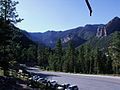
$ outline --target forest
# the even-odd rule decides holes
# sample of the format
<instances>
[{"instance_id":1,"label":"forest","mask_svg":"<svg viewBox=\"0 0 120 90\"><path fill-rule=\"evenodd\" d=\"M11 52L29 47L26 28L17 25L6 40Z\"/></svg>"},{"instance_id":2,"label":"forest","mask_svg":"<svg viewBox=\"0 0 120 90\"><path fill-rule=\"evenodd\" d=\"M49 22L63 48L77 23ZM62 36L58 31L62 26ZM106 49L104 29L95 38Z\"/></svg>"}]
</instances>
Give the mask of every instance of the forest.
<instances>
[{"instance_id":1,"label":"forest","mask_svg":"<svg viewBox=\"0 0 120 90\"><path fill-rule=\"evenodd\" d=\"M46 70L50 70L64 72L76 73L93 74L120 74L120 32L118 31L115 32L111 34L111 39L109 45L106 47L102 47L102 48L98 46L94 47L94 43L90 42L91 43L85 43L75 49L73 41L69 41L68 46L64 48L62 45L61 39L59 39L56 43L56 47L54 48L47 47L37 43L38 42L34 42L25 35L24 31L21 30L15 26L15 24L22 21L24 19L19 18L19 17L16 12L16 6L19 2L13 2L10 0L7 1L9 2L2 2L0 3L2 7L0 9L0 66L4 71L4 75L8 75L7 74L10 69L16 69L18 64L25 64L28 66L39 66L41 69ZM95 39L99 40L99 38L95 37L94 36L93 41Z\"/></svg>"},{"instance_id":2,"label":"forest","mask_svg":"<svg viewBox=\"0 0 120 90\"><path fill-rule=\"evenodd\" d=\"M109 46L104 48L95 47L88 43L86 43L76 48L74 47L74 43L71 42L73 41L69 41L69 43L67 47L65 48L62 47L61 39L58 39L57 43L56 41L56 47L52 49L48 47L43 46L32 41L25 36L24 33L17 28L13 26L8 26L6 27L0 27L0 51L0 65L5 71L10 69L11 68L16 68L14 67L18 64L25 64L29 66L39 66L41 69L46 70L51 70L63 72L77 73L92 74L119 74L120 72L120 49L120 32L117 32L113 33L111 40L111 42Z\"/></svg>"},{"instance_id":3,"label":"forest","mask_svg":"<svg viewBox=\"0 0 120 90\"><path fill-rule=\"evenodd\" d=\"M37 49L38 51L37 50L38 55L37 59L38 65L39 66L44 69L49 70L59 71L66 72L77 73L94 74L119 74L120 72L120 49L119 51L120 43L120 32L115 32L113 35L112 40L109 47L100 49L102 48L96 47L94 49L94 47L88 44L84 44L82 45L78 48L74 48L74 43L71 42L73 41L70 41L67 48L63 48L60 39L57 41L56 46L55 48L51 50L52 49L44 49L44 51Z\"/></svg>"}]
</instances>

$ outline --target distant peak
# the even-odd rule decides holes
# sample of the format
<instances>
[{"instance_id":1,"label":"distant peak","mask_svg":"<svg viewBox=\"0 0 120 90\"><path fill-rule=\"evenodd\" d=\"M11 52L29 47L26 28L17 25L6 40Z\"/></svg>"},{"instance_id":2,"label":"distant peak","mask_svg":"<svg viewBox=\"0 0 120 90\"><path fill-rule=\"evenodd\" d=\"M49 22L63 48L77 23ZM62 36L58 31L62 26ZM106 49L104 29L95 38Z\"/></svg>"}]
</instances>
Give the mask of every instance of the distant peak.
<instances>
[{"instance_id":1,"label":"distant peak","mask_svg":"<svg viewBox=\"0 0 120 90\"><path fill-rule=\"evenodd\" d=\"M108 25L114 24L120 22L120 18L116 16L117 17L114 17L110 22L109 20Z\"/></svg>"},{"instance_id":2,"label":"distant peak","mask_svg":"<svg viewBox=\"0 0 120 90\"><path fill-rule=\"evenodd\" d=\"M111 20L120 20L120 18L116 16L117 17L115 17Z\"/></svg>"},{"instance_id":3,"label":"distant peak","mask_svg":"<svg viewBox=\"0 0 120 90\"><path fill-rule=\"evenodd\" d=\"M57 32L53 30L49 30L44 33L46 33Z\"/></svg>"}]
</instances>

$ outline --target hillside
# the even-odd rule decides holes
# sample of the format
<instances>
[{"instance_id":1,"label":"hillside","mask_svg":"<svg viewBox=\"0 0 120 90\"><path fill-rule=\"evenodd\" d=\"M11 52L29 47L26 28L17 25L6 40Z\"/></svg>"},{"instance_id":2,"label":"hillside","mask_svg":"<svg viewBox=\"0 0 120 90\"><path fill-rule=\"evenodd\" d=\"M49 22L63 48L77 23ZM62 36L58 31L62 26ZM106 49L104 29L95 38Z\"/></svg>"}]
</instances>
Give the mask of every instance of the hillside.
<instances>
[{"instance_id":1,"label":"hillside","mask_svg":"<svg viewBox=\"0 0 120 90\"><path fill-rule=\"evenodd\" d=\"M96 34L96 30L99 25L87 25L84 27L80 27L64 31L48 31L44 33L29 33L30 37L31 36L33 41L36 41L44 43L45 45L53 48L54 46L55 48L56 41L59 39L63 40L62 41L63 46L67 46L65 45L67 44L69 40L71 40L75 43L77 44L75 45L76 47L80 45L86 41L87 40L94 36Z\"/></svg>"},{"instance_id":2,"label":"hillside","mask_svg":"<svg viewBox=\"0 0 120 90\"><path fill-rule=\"evenodd\" d=\"M94 37L89 40L85 43L85 45L89 45L94 48L106 49L107 48L111 45L112 42L114 37L118 34L120 33L120 31L116 31L107 36L98 38L99 37ZM83 45L84 45L84 44L83 43Z\"/></svg>"},{"instance_id":3,"label":"hillside","mask_svg":"<svg viewBox=\"0 0 120 90\"><path fill-rule=\"evenodd\" d=\"M19 63L29 63L34 64L36 62L36 58L33 58L33 56L36 51L35 51L38 46L39 48L40 49L44 48L42 47L44 46L39 44L39 45L36 44L38 43L34 42L25 35L23 31L16 27L12 24L8 24L10 25L6 24L5 25L2 23L0 23L0 57L1 55L0 60L0 66L2 66L3 67L7 65L7 63L10 61ZM9 61L8 62L7 62L5 61Z\"/></svg>"},{"instance_id":4,"label":"hillside","mask_svg":"<svg viewBox=\"0 0 120 90\"><path fill-rule=\"evenodd\" d=\"M120 32L120 18L116 17L113 19L104 26L105 27L101 29L97 31L97 32L96 36L95 36L88 40L85 44L91 45L91 46L95 48L96 47L103 49L104 48L108 48L106 47L110 46L111 43L114 37L114 36L118 35L116 34Z\"/></svg>"},{"instance_id":5,"label":"hillside","mask_svg":"<svg viewBox=\"0 0 120 90\"><path fill-rule=\"evenodd\" d=\"M38 33L34 34L32 33L28 33L25 31L23 31L13 25L8 25L8 23L5 27L1 22L0 27L0 55L1 55L0 60L0 66L4 69L8 68L7 69L12 68L18 63L22 63L31 66L37 65L41 67L42 69L67 72L85 73L90 74L98 74L111 73L109 74L115 73L115 74L119 73L120 64L116 63L119 62L120 58L119 52L120 34L119 23L120 19L117 16L105 25L99 24L101 25L86 25L85 27L81 27L65 31L58 31L60 32L54 31L48 31L44 33ZM54 48L55 49L41 47L41 43L42 43L46 45ZM40 43L38 45L38 38ZM56 49L55 47L56 44ZM63 48L66 47L65 49Z\"/></svg>"},{"instance_id":6,"label":"hillside","mask_svg":"<svg viewBox=\"0 0 120 90\"><path fill-rule=\"evenodd\" d=\"M115 31L119 31L120 25L120 18L118 17L116 17L114 18L106 24L105 25L101 24L97 24L91 25L90 24L86 25L83 27L79 27L72 29L64 31L49 31L42 33L29 33L29 37L34 41L45 44L47 46L54 48L57 40L60 39L61 39L62 43L62 44L65 48L69 41L72 41L74 43L75 47L77 47L89 40L97 35L101 37L102 35L103 37L105 33L106 35L107 36L114 32Z\"/></svg>"}]
</instances>

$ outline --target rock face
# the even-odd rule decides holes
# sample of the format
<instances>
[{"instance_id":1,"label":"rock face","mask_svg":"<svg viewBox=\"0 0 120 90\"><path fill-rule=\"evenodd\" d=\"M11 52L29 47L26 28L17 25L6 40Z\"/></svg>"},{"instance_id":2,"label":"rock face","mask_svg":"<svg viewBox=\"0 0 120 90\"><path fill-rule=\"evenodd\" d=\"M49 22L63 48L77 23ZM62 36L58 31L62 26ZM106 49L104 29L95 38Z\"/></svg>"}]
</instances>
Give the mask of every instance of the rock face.
<instances>
[{"instance_id":1,"label":"rock face","mask_svg":"<svg viewBox=\"0 0 120 90\"><path fill-rule=\"evenodd\" d=\"M97 31L96 36L99 37L103 37L108 35L114 32L115 31L120 31L120 18L118 17L116 17L114 18L105 25L103 26L99 26L97 29Z\"/></svg>"},{"instance_id":2,"label":"rock face","mask_svg":"<svg viewBox=\"0 0 120 90\"><path fill-rule=\"evenodd\" d=\"M72 41L72 37L68 36L66 37L62 39L61 38L62 43L66 43L70 41L71 39Z\"/></svg>"},{"instance_id":3,"label":"rock face","mask_svg":"<svg viewBox=\"0 0 120 90\"><path fill-rule=\"evenodd\" d=\"M98 38L101 37L107 36L107 34L106 27L104 26L100 27L98 27L96 35Z\"/></svg>"}]
</instances>

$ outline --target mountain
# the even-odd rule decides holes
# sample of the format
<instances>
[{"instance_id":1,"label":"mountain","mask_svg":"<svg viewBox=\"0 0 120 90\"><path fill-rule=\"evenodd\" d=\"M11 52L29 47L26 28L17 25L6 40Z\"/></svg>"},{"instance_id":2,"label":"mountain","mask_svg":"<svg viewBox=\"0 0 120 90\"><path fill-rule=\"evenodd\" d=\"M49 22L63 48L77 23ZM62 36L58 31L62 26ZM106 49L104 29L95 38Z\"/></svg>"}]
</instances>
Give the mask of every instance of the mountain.
<instances>
[{"instance_id":1,"label":"mountain","mask_svg":"<svg viewBox=\"0 0 120 90\"><path fill-rule=\"evenodd\" d=\"M75 47L77 47L84 43L92 38L97 36L98 37L106 36L109 35L115 31L119 31L120 25L120 18L118 17L116 17L114 18L106 24L105 25L103 24L96 24L92 25L88 24L83 27L79 27L72 29L64 31L48 31L43 33L37 32L39 33L28 33L29 36L33 41L45 44L47 46L54 48L57 40L60 39L61 39L63 45L65 48L67 44L70 40L74 43Z\"/></svg>"},{"instance_id":2,"label":"mountain","mask_svg":"<svg viewBox=\"0 0 120 90\"><path fill-rule=\"evenodd\" d=\"M106 24L106 28L107 32L108 35L114 32L115 31L120 31L120 18L118 17L116 17L114 18Z\"/></svg>"},{"instance_id":3,"label":"mountain","mask_svg":"<svg viewBox=\"0 0 120 90\"><path fill-rule=\"evenodd\" d=\"M29 35L33 41L38 42L45 44L45 45L53 48L54 46L55 48L56 41L59 39L63 40L62 41L63 46L66 46L69 41L71 40L76 43L75 46L76 47L80 45L85 42L96 34L96 29L101 25L87 25L84 27L79 27L72 29L64 31L49 31L42 33L29 33Z\"/></svg>"},{"instance_id":4,"label":"mountain","mask_svg":"<svg viewBox=\"0 0 120 90\"><path fill-rule=\"evenodd\" d=\"M112 41L113 41L113 39L116 35L120 33L120 18L118 17L116 17L110 21L104 26L100 28L100 26L97 30L96 36L95 36L87 41L85 44L89 45L95 48L95 47L98 48L104 49L110 46Z\"/></svg>"}]
</instances>

